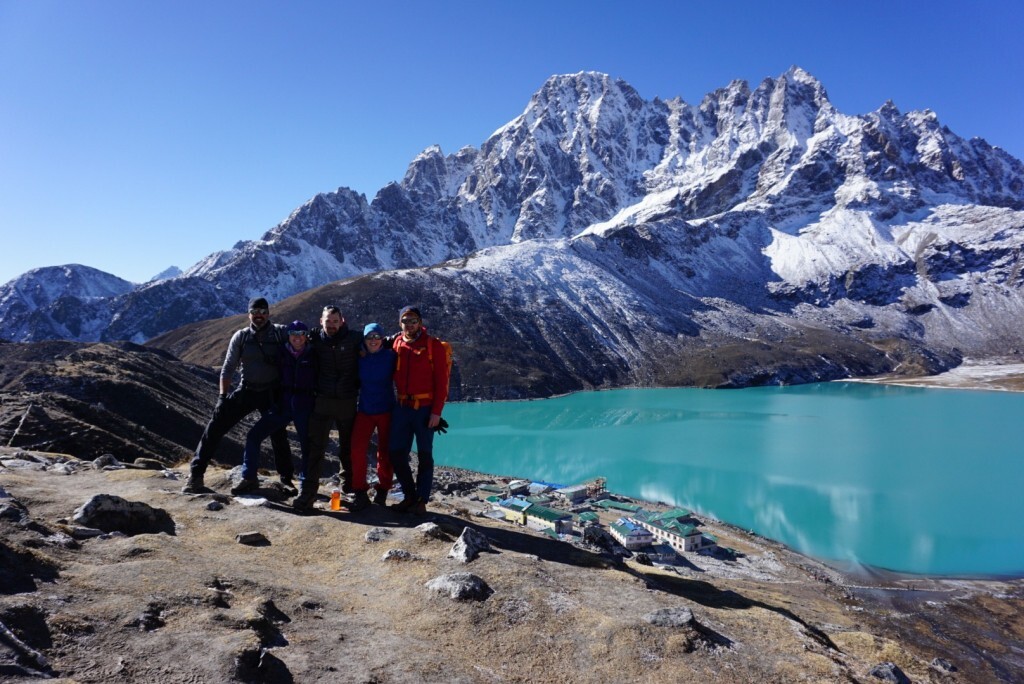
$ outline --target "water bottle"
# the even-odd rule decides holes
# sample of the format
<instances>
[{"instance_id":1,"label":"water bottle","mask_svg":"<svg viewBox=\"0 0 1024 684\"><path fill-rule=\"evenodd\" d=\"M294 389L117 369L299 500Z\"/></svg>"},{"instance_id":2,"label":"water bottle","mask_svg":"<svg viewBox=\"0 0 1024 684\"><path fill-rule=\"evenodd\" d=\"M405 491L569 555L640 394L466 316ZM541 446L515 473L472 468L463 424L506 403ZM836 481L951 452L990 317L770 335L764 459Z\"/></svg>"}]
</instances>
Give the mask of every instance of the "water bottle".
<instances>
[{"instance_id":1,"label":"water bottle","mask_svg":"<svg viewBox=\"0 0 1024 684\"><path fill-rule=\"evenodd\" d=\"M341 493L339 488L335 487L332 491L330 501L330 509L333 511L340 511Z\"/></svg>"}]
</instances>

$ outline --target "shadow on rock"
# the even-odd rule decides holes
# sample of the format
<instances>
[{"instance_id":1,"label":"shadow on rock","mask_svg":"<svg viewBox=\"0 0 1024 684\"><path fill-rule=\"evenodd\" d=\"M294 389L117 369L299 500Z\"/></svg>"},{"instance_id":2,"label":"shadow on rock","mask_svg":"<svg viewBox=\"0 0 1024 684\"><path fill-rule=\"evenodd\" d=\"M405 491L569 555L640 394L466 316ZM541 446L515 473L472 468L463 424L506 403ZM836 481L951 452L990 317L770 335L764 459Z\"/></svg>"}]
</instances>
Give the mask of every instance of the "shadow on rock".
<instances>
[{"instance_id":1,"label":"shadow on rock","mask_svg":"<svg viewBox=\"0 0 1024 684\"><path fill-rule=\"evenodd\" d=\"M243 651L236 656L235 663L235 677L242 682L257 683L289 684L295 681L286 664L266 649L261 647L253 647Z\"/></svg>"},{"instance_id":2,"label":"shadow on rock","mask_svg":"<svg viewBox=\"0 0 1024 684\"><path fill-rule=\"evenodd\" d=\"M15 550L8 546L4 541L0 540L0 594L8 594L29 593L37 590L36 579L51 583L59 577L58 569L52 563L30 551Z\"/></svg>"},{"instance_id":3,"label":"shadow on rock","mask_svg":"<svg viewBox=\"0 0 1024 684\"><path fill-rule=\"evenodd\" d=\"M644 581L650 588L680 596L694 602L711 608L720 609L746 610L753 608L759 608L776 613L800 625L808 636L823 646L836 652L842 652L840 648L821 630L811 625L788 609L750 599L732 590L722 590L705 581L665 576L654 576L623 566L624 571ZM705 628L705 636L728 639Z\"/></svg>"}]
</instances>

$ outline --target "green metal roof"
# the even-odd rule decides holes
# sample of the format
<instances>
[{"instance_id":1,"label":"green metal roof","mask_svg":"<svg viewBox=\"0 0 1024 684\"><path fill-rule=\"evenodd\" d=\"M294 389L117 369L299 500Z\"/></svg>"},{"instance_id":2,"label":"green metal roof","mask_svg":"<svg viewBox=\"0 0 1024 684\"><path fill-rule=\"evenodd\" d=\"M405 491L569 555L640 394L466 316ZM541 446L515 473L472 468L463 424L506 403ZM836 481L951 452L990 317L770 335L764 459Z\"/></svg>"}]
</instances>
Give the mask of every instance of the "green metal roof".
<instances>
[{"instance_id":1,"label":"green metal roof","mask_svg":"<svg viewBox=\"0 0 1024 684\"><path fill-rule=\"evenodd\" d=\"M683 508L674 508L654 516L651 520L672 520L691 516L692 512L690 510Z\"/></svg>"},{"instance_id":2,"label":"green metal roof","mask_svg":"<svg viewBox=\"0 0 1024 684\"><path fill-rule=\"evenodd\" d=\"M661 527L678 535L683 537L690 536L694 534L699 534L694 525L688 524L684 524L675 521L659 525Z\"/></svg>"},{"instance_id":3,"label":"green metal roof","mask_svg":"<svg viewBox=\"0 0 1024 684\"><path fill-rule=\"evenodd\" d=\"M597 513L589 511L578 514L577 518L582 521L596 521L600 519Z\"/></svg>"},{"instance_id":4,"label":"green metal roof","mask_svg":"<svg viewBox=\"0 0 1024 684\"><path fill-rule=\"evenodd\" d=\"M526 511L527 516L537 518L551 522L571 518L571 514L566 512L549 508L536 504L530 506Z\"/></svg>"},{"instance_id":5,"label":"green metal roof","mask_svg":"<svg viewBox=\"0 0 1024 684\"><path fill-rule=\"evenodd\" d=\"M634 512L642 509L641 505L618 502L610 500L602 500L594 502L594 505L607 509L625 510L627 511Z\"/></svg>"}]
</instances>

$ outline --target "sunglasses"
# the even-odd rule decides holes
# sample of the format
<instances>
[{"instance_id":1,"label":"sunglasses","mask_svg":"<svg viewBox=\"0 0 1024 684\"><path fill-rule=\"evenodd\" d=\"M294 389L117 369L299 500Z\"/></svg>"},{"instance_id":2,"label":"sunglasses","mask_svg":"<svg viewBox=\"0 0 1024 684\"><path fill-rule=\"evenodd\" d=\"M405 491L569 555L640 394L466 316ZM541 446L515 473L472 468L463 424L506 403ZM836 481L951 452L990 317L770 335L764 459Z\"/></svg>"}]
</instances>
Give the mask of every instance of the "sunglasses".
<instances>
[{"instance_id":1,"label":"sunglasses","mask_svg":"<svg viewBox=\"0 0 1024 684\"><path fill-rule=\"evenodd\" d=\"M414 325L420 323L420 319L414 318L404 318L400 320L402 325Z\"/></svg>"},{"instance_id":2,"label":"sunglasses","mask_svg":"<svg viewBox=\"0 0 1024 684\"><path fill-rule=\"evenodd\" d=\"M249 310L249 314L256 315L266 315L269 313L269 309L265 308L253 308Z\"/></svg>"},{"instance_id":3,"label":"sunglasses","mask_svg":"<svg viewBox=\"0 0 1024 684\"><path fill-rule=\"evenodd\" d=\"M304 337L306 336L306 332L302 331L290 331L288 336L297 337Z\"/></svg>"},{"instance_id":4,"label":"sunglasses","mask_svg":"<svg viewBox=\"0 0 1024 684\"><path fill-rule=\"evenodd\" d=\"M374 333L366 336L367 341L368 340L378 340L378 341L382 339L382 335Z\"/></svg>"}]
</instances>

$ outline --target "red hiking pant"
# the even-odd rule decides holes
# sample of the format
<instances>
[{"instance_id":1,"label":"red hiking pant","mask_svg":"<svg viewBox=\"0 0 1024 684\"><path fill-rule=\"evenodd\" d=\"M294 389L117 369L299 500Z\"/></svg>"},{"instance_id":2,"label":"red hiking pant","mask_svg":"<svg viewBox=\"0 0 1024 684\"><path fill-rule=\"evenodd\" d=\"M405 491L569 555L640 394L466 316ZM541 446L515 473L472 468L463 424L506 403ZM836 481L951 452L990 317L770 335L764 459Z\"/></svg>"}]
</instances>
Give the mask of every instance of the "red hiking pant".
<instances>
[{"instance_id":1,"label":"red hiking pant","mask_svg":"<svg viewBox=\"0 0 1024 684\"><path fill-rule=\"evenodd\" d=\"M367 455L372 434L376 429L378 437L377 460L376 470L380 489L390 490L393 484L393 471L388 453L388 447L391 417L391 413L369 414L359 412L356 416L352 432L351 443L351 454L354 472L358 475L354 483L354 489L366 490L368 486L365 479L367 459ZM358 473L362 473L361 480Z\"/></svg>"}]
</instances>

